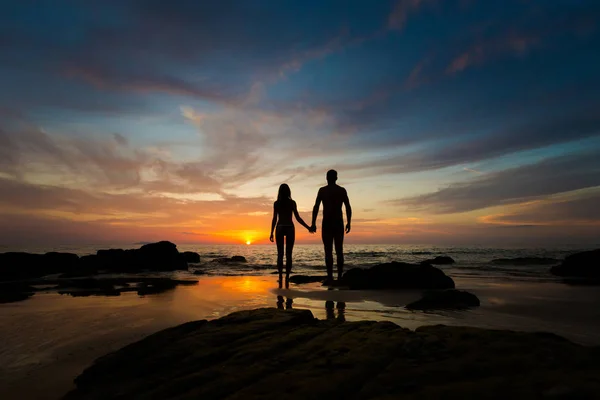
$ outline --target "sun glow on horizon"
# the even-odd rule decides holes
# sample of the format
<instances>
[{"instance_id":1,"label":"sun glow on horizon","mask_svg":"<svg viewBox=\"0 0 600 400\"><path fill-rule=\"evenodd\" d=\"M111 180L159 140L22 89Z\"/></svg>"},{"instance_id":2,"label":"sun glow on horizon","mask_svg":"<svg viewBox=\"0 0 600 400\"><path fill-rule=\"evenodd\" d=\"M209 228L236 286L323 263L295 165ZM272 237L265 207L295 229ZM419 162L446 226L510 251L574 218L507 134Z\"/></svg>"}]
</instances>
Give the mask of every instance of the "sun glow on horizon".
<instances>
[{"instance_id":1,"label":"sun glow on horizon","mask_svg":"<svg viewBox=\"0 0 600 400\"><path fill-rule=\"evenodd\" d=\"M252 242L249 240L247 240L246 243L246 245L251 245Z\"/></svg>"}]
</instances>

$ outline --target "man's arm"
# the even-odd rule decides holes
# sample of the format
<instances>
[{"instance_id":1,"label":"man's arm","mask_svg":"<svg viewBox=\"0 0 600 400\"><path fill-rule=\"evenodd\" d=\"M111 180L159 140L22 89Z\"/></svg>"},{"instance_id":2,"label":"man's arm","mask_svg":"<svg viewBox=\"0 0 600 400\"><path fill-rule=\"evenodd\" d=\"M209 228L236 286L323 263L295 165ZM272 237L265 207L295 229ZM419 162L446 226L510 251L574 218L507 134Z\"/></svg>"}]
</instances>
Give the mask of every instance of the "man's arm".
<instances>
[{"instance_id":1,"label":"man's arm","mask_svg":"<svg viewBox=\"0 0 600 400\"><path fill-rule=\"evenodd\" d=\"M350 232L351 228L351 226L352 210L346 190L344 190L344 197L343 202L345 206L347 223L346 226L346 231L347 235Z\"/></svg>"},{"instance_id":2,"label":"man's arm","mask_svg":"<svg viewBox=\"0 0 600 400\"><path fill-rule=\"evenodd\" d=\"M321 200L322 202L321 193L321 189L319 189L313 210L311 227L314 229L316 228L316 221L318 214L320 206Z\"/></svg>"}]
</instances>

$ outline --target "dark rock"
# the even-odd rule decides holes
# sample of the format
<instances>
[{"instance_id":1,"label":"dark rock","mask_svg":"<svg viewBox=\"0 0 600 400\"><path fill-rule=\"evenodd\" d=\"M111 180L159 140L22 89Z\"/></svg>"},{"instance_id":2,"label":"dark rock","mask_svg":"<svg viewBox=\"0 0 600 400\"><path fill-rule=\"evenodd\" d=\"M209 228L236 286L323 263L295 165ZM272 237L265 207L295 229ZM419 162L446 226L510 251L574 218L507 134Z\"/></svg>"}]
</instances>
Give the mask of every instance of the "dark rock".
<instances>
[{"instance_id":1,"label":"dark rock","mask_svg":"<svg viewBox=\"0 0 600 400\"><path fill-rule=\"evenodd\" d=\"M0 253L0 280L13 280L30 278L44 276L43 259L43 255L39 254L33 254L17 252Z\"/></svg>"},{"instance_id":2,"label":"dark rock","mask_svg":"<svg viewBox=\"0 0 600 400\"><path fill-rule=\"evenodd\" d=\"M600 277L594 277L590 278L582 277L564 277L562 280L563 283L574 286L600 286Z\"/></svg>"},{"instance_id":3,"label":"dark rock","mask_svg":"<svg viewBox=\"0 0 600 400\"><path fill-rule=\"evenodd\" d=\"M455 398L516 399L585 394L584 398L595 398L600 391L600 366L597 361L600 356L600 348L580 346L553 335L481 329L464 327L428 326L411 331L389 322L346 322L317 320L306 310L259 309L238 312L214 321L195 321L164 330L98 359L75 380L76 388L64 398L85 400L127 398L184 399L206 398L233 399L261 399L350 398L354 399L397 398L424 399Z\"/></svg>"},{"instance_id":4,"label":"dark rock","mask_svg":"<svg viewBox=\"0 0 600 400\"><path fill-rule=\"evenodd\" d=\"M177 285L177 283L172 281L164 281L162 282L159 281L155 282L150 283L146 282L141 283L138 287L137 293L141 296L143 295L156 294L164 292L170 290L174 289Z\"/></svg>"},{"instance_id":5,"label":"dark rock","mask_svg":"<svg viewBox=\"0 0 600 400\"><path fill-rule=\"evenodd\" d=\"M58 282L58 287L64 289L57 292L62 295L65 294L75 297L100 296L116 296L120 295L120 291L114 287L116 280L114 279L102 279L87 278L83 279L62 280Z\"/></svg>"},{"instance_id":6,"label":"dark rock","mask_svg":"<svg viewBox=\"0 0 600 400\"><path fill-rule=\"evenodd\" d=\"M8 303L20 301L24 300L34 295L36 289L25 283L17 282L0 282L0 303Z\"/></svg>"},{"instance_id":7,"label":"dark rock","mask_svg":"<svg viewBox=\"0 0 600 400\"><path fill-rule=\"evenodd\" d=\"M45 263L53 266L53 268L59 271L72 270L78 267L79 258L76 254L70 253L49 252L44 254L43 261Z\"/></svg>"},{"instance_id":8,"label":"dark rock","mask_svg":"<svg viewBox=\"0 0 600 400\"><path fill-rule=\"evenodd\" d=\"M200 263L200 257L198 253L189 251L185 251L187 252L183 252L182 255L184 259L187 263Z\"/></svg>"},{"instance_id":9,"label":"dark rock","mask_svg":"<svg viewBox=\"0 0 600 400\"><path fill-rule=\"evenodd\" d=\"M0 281L36 278L51 274L61 274L65 277L90 276L101 270L113 272L138 272L142 270L163 271L186 270L187 266L184 256L178 252L175 244L165 241L145 245L138 249L125 250L121 249L98 250L96 255L89 255L79 258L76 254L51 252L43 255L39 254L19 253L0 253Z\"/></svg>"},{"instance_id":10,"label":"dark rock","mask_svg":"<svg viewBox=\"0 0 600 400\"><path fill-rule=\"evenodd\" d=\"M474 294L464 291L449 289L450 290L435 291L431 291L424 294L423 298L407 305L406 308L412 310L452 309L463 309L480 306L480 301Z\"/></svg>"},{"instance_id":11,"label":"dark rock","mask_svg":"<svg viewBox=\"0 0 600 400\"><path fill-rule=\"evenodd\" d=\"M66 272L60 275L59 274L59 278L63 278L67 279L71 278L88 277L95 275L99 272L98 271L94 269L82 267L78 267L77 269L71 272Z\"/></svg>"},{"instance_id":12,"label":"dark rock","mask_svg":"<svg viewBox=\"0 0 600 400\"><path fill-rule=\"evenodd\" d=\"M85 255L80 257L79 268L86 271L93 271L97 272L98 268L99 270L100 264L99 259L97 255Z\"/></svg>"},{"instance_id":13,"label":"dark rock","mask_svg":"<svg viewBox=\"0 0 600 400\"><path fill-rule=\"evenodd\" d=\"M195 275L204 275L207 273L203 270L196 270L192 273Z\"/></svg>"},{"instance_id":14,"label":"dark rock","mask_svg":"<svg viewBox=\"0 0 600 400\"><path fill-rule=\"evenodd\" d=\"M596 250L577 253L567 256L561 264L551 268L551 273L558 276L569 277L592 278L600 278L600 249Z\"/></svg>"},{"instance_id":15,"label":"dark rock","mask_svg":"<svg viewBox=\"0 0 600 400\"><path fill-rule=\"evenodd\" d=\"M141 264L147 269L159 271L186 270L188 269L187 263L178 251L175 244L167 241L162 241L157 243L147 244L143 246L139 249L140 259Z\"/></svg>"},{"instance_id":16,"label":"dark rock","mask_svg":"<svg viewBox=\"0 0 600 400\"><path fill-rule=\"evenodd\" d=\"M81 279L61 280L57 282L59 288L64 289L57 292L60 294L67 294L73 296L117 296L124 292L136 291L140 295L145 295L161 293L175 288L180 285L192 285L197 284L198 280L179 280L167 278L153 277L120 277L118 278L103 278ZM131 284L137 284L133 288Z\"/></svg>"},{"instance_id":17,"label":"dark rock","mask_svg":"<svg viewBox=\"0 0 600 400\"><path fill-rule=\"evenodd\" d=\"M138 295L145 295L162 293L163 292L174 289L177 285L194 285L199 282L195 280L175 280L167 278L157 278L150 281L141 282L138 286L137 291Z\"/></svg>"},{"instance_id":18,"label":"dark rock","mask_svg":"<svg viewBox=\"0 0 600 400\"><path fill-rule=\"evenodd\" d=\"M232 263L243 263L247 262L246 258L242 256L233 256L229 258L226 257L213 259L212 261L215 262L223 264Z\"/></svg>"},{"instance_id":19,"label":"dark rock","mask_svg":"<svg viewBox=\"0 0 600 400\"><path fill-rule=\"evenodd\" d=\"M120 280L118 279L105 279L86 278L82 279L63 280L58 282L58 286L64 288L94 289L105 290L110 290L114 289L114 285Z\"/></svg>"},{"instance_id":20,"label":"dark rock","mask_svg":"<svg viewBox=\"0 0 600 400\"><path fill-rule=\"evenodd\" d=\"M165 241L143 245L140 249L131 249L127 250L119 249L98 250L95 258L91 258L86 260L90 267L100 270L106 270L116 272L137 272L141 270L162 271L187 270L187 263L184 258L178 251L175 244Z\"/></svg>"},{"instance_id":21,"label":"dark rock","mask_svg":"<svg viewBox=\"0 0 600 400\"><path fill-rule=\"evenodd\" d=\"M155 279L142 281L138 286L137 291L138 295L144 295L161 293L170 290L174 289L177 285L194 285L199 282L196 280L177 280L166 278L153 278Z\"/></svg>"},{"instance_id":22,"label":"dark rock","mask_svg":"<svg viewBox=\"0 0 600 400\"><path fill-rule=\"evenodd\" d=\"M40 277L51 274L62 273L70 273L78 268L79 258L76 254L66 253L51 252L44 254L34 254L18 252L0 253L0 280L8 280L27 279Z\"/></svg>"},{"instance_id":23,"label":"dark rock","mask_svg":"<svg viewBox=\"0 0 600 400\"><path fill-rule=\"evenodd\" d=\"M298 284L305 284L309 283L322 282L326 280L328 276L316 276L298 275L294 275L289 278L289 282L291 283Z\"/></svg>"},{"instance_id":24,"label":"dark rock","mask_svg":"<svg viewBox=\"0 0 600 400\"><path fill-rule=\"evenodd\" d=\"M98 257L95 255L86 255L78 258L78 263L74 267L60 275L61 278L68 278L85 277L97 274L99 265L98 261Z\"/></svg>"},{"instance_id":25,"label":"dark rock","mask_svg":"<svg viewBox=\"0 0 600 400\"><path fill-rule=\"evenodd\" d=\"M524 266L529 265L553 265L559 263L560 261L552 258L536 257L518 257L520 258L498 259L491 260L491 264L502 265Z\"/></svg>"},{"instance_id":26,"label":"dark rock","mask_svg":"<svg viewBox=\"0 0 600 400\"><path fill-rule=\"evenodd\" d=\"M26 292L0 292L0 304L16 302L25 300L29 298L34 295L34 293Z\"/></svg>"},{"instance_id":27,"label":"dark rock","mask_svg":"<svg viewBox=\"0 0 600 400\"><path fill-rule=\"evenodd\" d=\"M455 260L448 256L438 256L433 259L426 260L424 263L436 265L447 265L454 264Z\"/></svg>"},{"instance_id":28,"label":"dark rock","mask_svg":"<svg viewBox=\"0 0 600 400\"><path fill-rule=\"evenodd\" d=\"M121 291L113 288L114 289L84 289L62 290L58 291L59 294L64 295L69 295L73 297L78 297L101 296L105 296L109 297L116 296L120 296Z\"/></svg>"},{"instance_id":29,"label":"dark rock","mask_svg":"<svg viewBox=\"0 0 600 400\"><path fill-rule=\"evenodd\" d=\"M374 266L368 269L353 268L345 273L342 278L342 284L352 289L450 289L455 287L454 281L439 269L425 263L417 264L412 264L397 262L392 262Z\"/></svg>"}]
</instances>

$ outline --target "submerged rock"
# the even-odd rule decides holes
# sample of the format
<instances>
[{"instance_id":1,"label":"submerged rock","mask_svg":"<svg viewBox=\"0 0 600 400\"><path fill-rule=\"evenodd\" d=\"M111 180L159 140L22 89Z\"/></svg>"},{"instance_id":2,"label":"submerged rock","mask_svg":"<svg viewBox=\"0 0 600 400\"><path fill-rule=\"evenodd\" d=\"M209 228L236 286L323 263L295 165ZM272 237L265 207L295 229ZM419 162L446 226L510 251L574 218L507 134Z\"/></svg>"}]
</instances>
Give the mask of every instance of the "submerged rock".
<instances>
[{"instance_id":1,"label":"submerged rock","mask_svg":"<svg viewBox=\"0 0 600 400\"><path fill-rule=\"evenodd\" d=\"M464 291L449 289L450 290L435 291L431 291L424 294L423 298L407 305L406 308L412 310L454 309L463 309L480 306L480 300L474 294Z\"/></svg>"},{"instance_id":2,"label":"submerged rock","mask_svg":"<svg viewBox=\"0 0 600 400\"><path fill-rule=\"evenodd\" d=\"M180 285L192 285L197 284L198 280L180 280L158 277L121 277L119 278L102 278L82 279L62 280L57 282L60 289L58 294L67 294L75 297L84 296L117 296L122 293L136 291L138 295L145 295L161 293L175 288Z\"/></svg>"},{"instance_id":3,"label":"submerged rock","mask_svg":"<svg viewBox=\"0 0 600 400\"><path fill-rule=\"evenodd\" d=\"M188 263L200 263L200 256L198 253L189 251L187 251L182 253L183 259Z\"/></svg>"},{"instance_id":4,"label":"submerged rock","mask_svg":"<svg viewBox=\"0 0 600 400\"><path fill-rule=\"evenodd\" d=\"M567 256L561 264L551 268L551 273L558 276L569 277L589 278L598 279L600 278L600 249L596 250L577 253Z\"/></svg>"},{"instance_id":5,"label":"submerged rock","mask_svg":"<svg viewBox=\"0 0 600 400\"><path fill-rule=\"evenodd\" d=\"M450 289L455 287L454 281L441 270L425 263L417 264L412 264L397 262L392 262L374 266L368 269L353 268L345 273L342 278L341 284L353 289Z\"/></svg>"},{"instance_id":6,"label":"submerged rock","mask_svg":"<svg viewBox=\"0 0 600 400\"><path fill-rule=\"evenodd\" d=\"M34 293L30 292L0 292L0 304L10 303L15 302L22 301L27 299L34 295Z\"/></svg>"},{"instance_id":7,"label":"submerged rock","mask_svg":"<svg viewBox=\"0 0 600 400\"><path fill-rule=\"evenodd\" d=\"M437 256L437 257L425 261L424 263L426 263L436 265L447 265L454 264L455 260L448 256Z\"/></svg>"},{"instance_id":8,"label":"submerged rock","mask_svg":"<svg viewBox=\"0 0 600 400\"><path fill-rule=\"evenodd\" d=\"M8 303L20 301L25 300L34 295L36 289L29 285L24 283L16 282L0 282L0 303Z\"/></svg>"},{"instance_id":9,"label":"submerged rock","mask_svg":"<svg viewBox=\"0 0 600 400\"><path fill-rule=\"evenodd\" d=\"M515 266L534 265L553 265L559 263L560 261L552 258L538 257L520 257L516 258L495 259L491 261L492 264L501 265L511 265Z\"/></svg>"},{"instance_id":10,"label":"submerged rock","mask_svg":"<svg viewBox=\"0 0 600 400\"><path fill-rule=\"evenodd\" d=\"M309 283L322 282L326 280L328 276L316 276L298 275L294 275L289 278L289 282L291 283L298 284L305 284Z\"/></svg>"},{"instance_id":11,"label":"submerged rock","mask_svg":"<svg viewBox=\"0 0 600 400\"><path fill-rule=\"evenodd\" d=\"M245 257L241 256L233 256L231 257L226 257L216 258L212 260L213 262L225 264L230 263L246 263L247 261Z\"/></svg>"},{"instance_id":12,"label":"submerged rock","mask_svg":"<svg viewBox=\"0 0 600 400\"><path fill-rule=\"evenodd\" d=\"M195 321L164 330L98 359L75 380L76 388L64 398L85 400L126 398L185 399L271 399L342 398L363 399L386 398L431 399L448 398L522 399L564 394L578 398L596 398L600 390L600 363L600 348L579 346L552 334L515 332L462 327L428 326L411 331L389 322L348 322L315 320L308 310L259 309L238 312L214 321Z\"/></svg>"}]
</instances>

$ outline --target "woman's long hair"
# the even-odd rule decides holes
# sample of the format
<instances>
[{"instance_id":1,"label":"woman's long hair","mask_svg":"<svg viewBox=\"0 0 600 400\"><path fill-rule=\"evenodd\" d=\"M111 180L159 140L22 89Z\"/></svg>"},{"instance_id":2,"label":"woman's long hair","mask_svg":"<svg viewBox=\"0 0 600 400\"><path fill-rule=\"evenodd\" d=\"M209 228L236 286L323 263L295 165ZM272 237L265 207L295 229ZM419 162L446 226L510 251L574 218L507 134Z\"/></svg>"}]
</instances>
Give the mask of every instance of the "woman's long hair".
<instances>
[{"instance_id":1,"label":"woman's long hair","mask_svg":"<svg viewBox=\"0 0 600 400\"><path fill-rule=\"evenodd\" d=\"M277 198L277 201L280 202L288 200L291 200L291 191L290 187L286 184L285 183L280 185Z\"/></svg>"}]
</instances>

